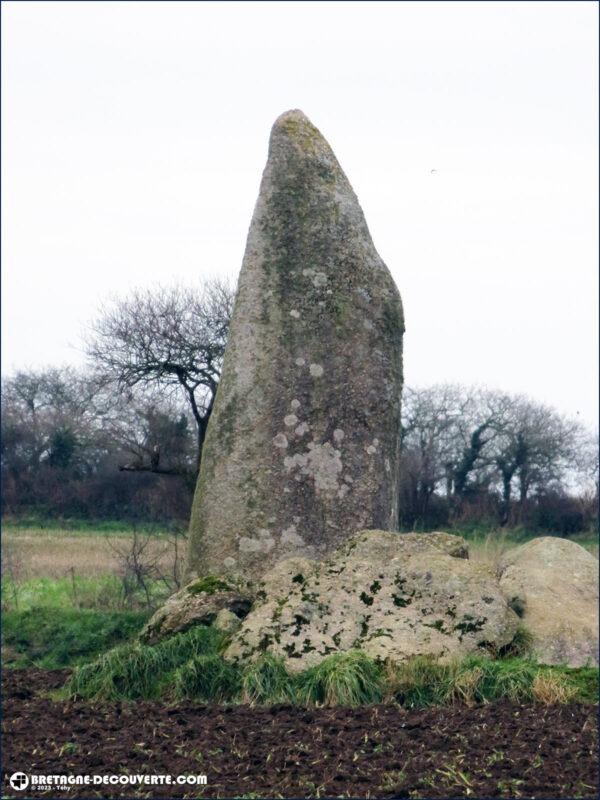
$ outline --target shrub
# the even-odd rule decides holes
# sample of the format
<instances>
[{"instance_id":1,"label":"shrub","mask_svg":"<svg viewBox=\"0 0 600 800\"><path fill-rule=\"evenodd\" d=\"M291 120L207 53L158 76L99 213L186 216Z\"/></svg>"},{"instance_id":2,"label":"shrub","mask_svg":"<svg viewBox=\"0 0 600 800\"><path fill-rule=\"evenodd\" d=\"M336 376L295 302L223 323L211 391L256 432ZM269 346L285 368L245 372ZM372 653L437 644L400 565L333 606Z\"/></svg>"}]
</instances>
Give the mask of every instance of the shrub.
<instances>
[{"instance_id":1,"label":"shrub","mask_svg":"<svg viewBox=\"0 0 600 800\"><path fill-rule=\"evenodd\" d=\"M586 519L580 504L577 499L558 491L549 491L539 497L531 515L531 522L534 528L540 531L551 531L568 537L585 529Z\"/></svg>"}]
</instances>

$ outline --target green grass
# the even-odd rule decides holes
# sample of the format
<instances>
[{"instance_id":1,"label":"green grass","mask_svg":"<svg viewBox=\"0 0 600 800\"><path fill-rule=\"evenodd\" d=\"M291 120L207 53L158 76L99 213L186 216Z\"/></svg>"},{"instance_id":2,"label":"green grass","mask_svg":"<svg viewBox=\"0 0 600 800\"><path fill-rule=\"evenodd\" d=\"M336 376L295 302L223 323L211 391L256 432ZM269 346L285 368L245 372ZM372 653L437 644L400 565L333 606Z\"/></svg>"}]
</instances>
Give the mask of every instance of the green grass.
<instances>
[{"instance_id":1,"label":"green grass","mask_svg":"<svg viewBox=\"0 0 600 800\"><path fill-rule=\"evenodd\" d=\"M36 578L15 584L7 576L2 583L2 599L4 604L22 611L40 607L55 608L92 608L98 610L117 609L120 604L121 583L118 576L107 574L99 577L83 577L79 576L59 578Z\"/></svg>"},{"instance_id":2,"label":"green grass","mask_svg":"<svg viewBox=\"0 0 600 800\"><path fill-rule=\"evenodd\" d=\"M267 652L255 662L248 665L243 672L242 679L243 695L245 702L263 705L294 702L296 692L295 681L287 671L283 659Z\"/></svg>"},{"instance_id":3,"label":"green grass","mask_svg":"<svg viewBox=\"0 0 600 800\"><path fill-rule=\"evenodd\" d=\"M105 534L126 534L131 533L135 530L142 533L164 534L184 531L187 527L185 523L176 521L167 523L145 522L134 522L130 520L117 520L69 518L53 518L42 515L31 514L17 517L6 517L2 519L2 531L17 532L22 529L31 532L37 530L46 534L50 532L88 535Z\"/></svg>"},{"instance_id":4,"label":"green grass","mask_svg":"<svg viewBox=\"0 0 600 800\"><path fill-rule=\"evenodd\" d=\"M176 676L177 669L192 660L203 656L216 655L224 641L223 635L215 629L206 627L197 627L186 633L178 634L154 646L147 646L137 642L129 643L106 652L95 661L77 668L71 677L66 688L69 696L101 701L152 699L172 693L177 681ZM216 682L212 689L218 688Z\"/></svg>"},{"instance_id":5,"label":"green grass","mask_svg":"<svg viewBox=\"0 0 600 800\"><path fill-rule=\"evenodd\" d=\"M425 655L396 664L379 662L359 650L331 655L318 664L294 675L287 671L283 659L267 653L255 662L244 665L225 661L222 655L228 639L223 633L207 627L199 627L172 637L152 646L130 642L103 654L97 660L76 669L68 685L69 695L91 700L188 699L213 703L241 702L262 705L290 703L306 706L352 706L391 702L412 708L455 703L487 703L504 699L516 702L596 702L598 697L598 669L540 665L527 657L497 659L473 655L459 662L440 663Z\"/></svg>"},{"instance_id":6,"label":"green grass","mask_svg":"<svg viewBox=\"0 0 600 800\"><path fill-rule=\"evenodd\" d=\"M91 661L103 652L135 637L152 614L151 609L141 607L144 597L136 595L124 601L119 580L115 575L104 575L98 578L68 577L58 579L40 578L13 585L8 577L2 581L2 630L3 664L9 668L22 668L34 666L51 669L75 666ZM164 586L157 583L151 587L158 603L165 595Z\"/></svg>"},{"instance_id":7,"label":"green grass","mask_svg":"<svg viewBox=\"0 0 600 800\"><path fill-rule=\"evenodd\" d=\"M174 678L174 688L175 696L179 699L190 699L216 703L223 703L232 702L239 698L242 683L240 670L217 654L210 654L193 658L177 669Z\"/></svg>"},{"instance_id":8,"label":"green grass","mask_svg":"<svg viewBox=\"0 0 600 800\"><path fill-rule=\"evenodd\" d=\"M75 610L111 611L115 613L133 611L146 611L148 615L151 610L161 605L170 593L163 582L157 580L147 581L151 609L148 608L148 598L140 586L125 597L122 582L116 575L105 574L97 577L76 576L59 578L37 578L14 584L10 578L5 577L2 582L2 605L3 609L21 613L37 608Z\"/></svg>"},{"instance_id":9,"label":"green grass","mask_svg":"<svg viewBox=\"0 0 600 800\"><path fill-rule=\"evenodd\" d=\"M598 703L599 699L599 669L596 667L583 667L575 668L563 667L559 670L565 677L569 684L575 687L577 692L577 698L580 702L587 703Z\"/></svg>"},{"instance_id":10,"label":"green grass","mask_svg":"<svg viewBox=\"0 0 600 800\"><path fill-rule=\"evenodd\" d=\"M598 702L598 669L540 665L528 658L517 657L502 659L491 659L479 656L470 656L460 662L441 664L423 656L390 667L387 676L388 697L407 707L423 707L433 705L442 705L454 702L480 703L495 702L503 699L515 702L560 702L559 697L578 702Z\"/></svg>"},{"instance_id":11,"label":"green grass","mask_svg":"<svg viewBox=\"0 0 600 800\"><path fill-rule=\"evenodd\" d=\"M136 635L148 618L148 612L116 612L55 607L34 607L24 611L5 611L2 616L2 635L4 651L3 662L5 667L18 668L34 666L50 669L60 668L80 664L95 658L104 651Z\"/></svg>"},{"instance_id":12,"label":"green grass","mask_svg":"<svg viewBox=\"0 0 600 800\"><path fill-rule=\"evenodd\" d=\"M298 696L301 703L308 705L335 705L354 706L381 702L384 690L382 666L361 651L347 651L349 652L331 655L315 666L301 673L298 679Z\"/></svg>"},{"instance_id":13,"label":"green grass","mask_svg":"<svg viewBox=\"0 0 600 800\"><path fill-rule=\"evenodd\" d=\"M267 653L254 663L242 665L225 661L221 654L227 642L225 635L210 628L196 628L153 646L126 644L100 656L95 662L78 667L68 685L69 695L91 700L188 699L210 703L242 702L260 705L291 703L303 706L353 706L392 701L409 708L456 703L483 703L500 701L552 703L576 701L590 703L598 699L598 669L539 665L529 658L516 657L501 659L472 656L459 662L439 663L428 657L416 657L398 664L378 662L359 651L334 654L300 673L289 674L282 658Z\"/></svg>"},{"instance_id":14,"label":"green grass","mask_svg":"<svg viewBox=\"0 0 600 800\"><path fill-rule=\"evenodd\" d=\"M442 705L450 702L455 676L455 670L449 664L440 664L425 656L412 658L401 664L388 664L386 674L386 699L407 707L423 707L431 705Z\"/></svg>"},{"instance_id":15,"label":"green grass","mask_svg":"<svg viewBox=\"0 0 600 800\"><path fill-rule=\"evenodd\" d=\"M467 670L473 682L472 694L475 701L484 702L491 702L503 699L507 699L514 702L530 702L534 700L533 687L535 678L540 672L540 668L535 662L525 659L514 658L505 660L487 660L483 658L472 657L465 660L458 669L458 683Z\"/></svg>"}]
</instances>

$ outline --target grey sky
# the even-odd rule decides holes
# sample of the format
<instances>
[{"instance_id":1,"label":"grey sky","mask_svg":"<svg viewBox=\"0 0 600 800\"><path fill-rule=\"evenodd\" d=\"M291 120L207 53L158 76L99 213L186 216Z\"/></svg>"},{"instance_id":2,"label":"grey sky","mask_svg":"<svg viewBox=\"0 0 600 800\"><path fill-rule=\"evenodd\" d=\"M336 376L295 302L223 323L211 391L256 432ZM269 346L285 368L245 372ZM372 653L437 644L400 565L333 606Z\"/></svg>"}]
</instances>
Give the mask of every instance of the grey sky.
<instances>
[{"instance_id":1,"label":"grey sky","mask_svg":"<svg viewBox=\"0 0 600 800\"><path fill-rule=\"evenodd\" d=\"M414 386L449 380L524 392L595 425L597 412L598 6L596 2L510 3L199 3L2 3L3 131L3 369L80 361L80 333L102 299L135 286L196 281L204 275L237 275L265 158L270 126L278 113L300 107L328 138L359 197L375 243L400 287L406 311L405 379Z\"/></svg>"}]
</instances>

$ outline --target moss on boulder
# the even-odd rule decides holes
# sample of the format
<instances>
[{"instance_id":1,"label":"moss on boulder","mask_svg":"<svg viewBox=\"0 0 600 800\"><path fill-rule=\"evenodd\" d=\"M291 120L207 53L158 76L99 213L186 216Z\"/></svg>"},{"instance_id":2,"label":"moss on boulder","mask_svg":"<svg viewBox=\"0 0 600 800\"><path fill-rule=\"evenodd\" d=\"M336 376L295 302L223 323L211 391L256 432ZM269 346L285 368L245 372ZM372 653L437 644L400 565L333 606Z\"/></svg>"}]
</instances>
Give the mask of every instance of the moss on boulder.
<instances>
[{"instance_id":1,"label":"moss on boulder","mask_svg":"<svg viewBox=\"0 0 600 800\"><path fill-rule=\"evenodd\" d=\"M205 576L192 581L168 599L164 605L154 614L140 634L140 640L148 644L153 644L161 640L199 625L210 625L218 621L221 629L233 630L232 616L223 615L224 610L238 619L244 618L251 608L255 595L255 591L250 583L241 581L225 580L215 576Z\"/></svg>"}]
</instances>

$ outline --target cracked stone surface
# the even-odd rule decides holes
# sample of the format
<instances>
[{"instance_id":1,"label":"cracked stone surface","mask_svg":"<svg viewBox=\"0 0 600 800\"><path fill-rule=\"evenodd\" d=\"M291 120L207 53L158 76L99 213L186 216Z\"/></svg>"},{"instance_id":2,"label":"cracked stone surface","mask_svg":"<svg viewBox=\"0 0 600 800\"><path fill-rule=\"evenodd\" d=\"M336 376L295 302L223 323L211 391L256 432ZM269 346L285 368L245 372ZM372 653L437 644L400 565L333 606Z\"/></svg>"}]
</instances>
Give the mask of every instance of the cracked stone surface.
<instances>
[{"instance_id":1,"label":"cracked stone surface","mask_svg":"<svg viewBox=\"0 0 600 800\"><path fill-rule=\"evenodd\" d=\"M191 518L188 575L259 576L281 559L296 555L322 560L357 531L367 528L397 529L397 506L402 360L403 314L399 292L385 264L375 250L359 202L328 143L301 111L289 111L276 120L271 133L268 158L248 236L220 384L208 429Z\"/></svg>"}]
</instances>

